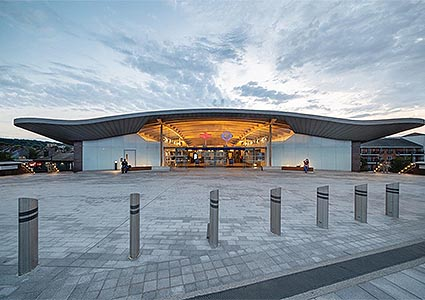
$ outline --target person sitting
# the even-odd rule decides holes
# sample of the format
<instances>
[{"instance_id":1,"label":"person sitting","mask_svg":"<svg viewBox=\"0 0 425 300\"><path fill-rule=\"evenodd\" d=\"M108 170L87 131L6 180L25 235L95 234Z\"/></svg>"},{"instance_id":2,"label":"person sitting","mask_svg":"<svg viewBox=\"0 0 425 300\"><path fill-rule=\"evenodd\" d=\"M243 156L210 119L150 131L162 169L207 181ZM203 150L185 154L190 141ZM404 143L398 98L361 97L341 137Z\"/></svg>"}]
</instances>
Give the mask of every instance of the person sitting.
<instances>
[{"instance_id":1,"label":"person sitting","mask_svg":"<svg viewBox=\"0 0 425 300\"><path fill-rule=\"evenodd\" d=\"M303 161L304 165L304 172L307 173L309 169L309 159L307 158Z\"/></svg>"}]
</instances>

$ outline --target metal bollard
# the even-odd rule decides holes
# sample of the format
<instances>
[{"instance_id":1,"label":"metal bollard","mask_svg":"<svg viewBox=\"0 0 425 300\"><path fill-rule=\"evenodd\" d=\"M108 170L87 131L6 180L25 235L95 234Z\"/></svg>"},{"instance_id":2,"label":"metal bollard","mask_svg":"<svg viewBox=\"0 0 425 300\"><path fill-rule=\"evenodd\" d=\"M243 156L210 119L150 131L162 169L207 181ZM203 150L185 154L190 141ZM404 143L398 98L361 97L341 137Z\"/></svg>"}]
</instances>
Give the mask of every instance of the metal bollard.
<instances>
[{"instance_id":1,"label":"metal bollard","mask_svg":"<svg viewBox=\"0 0 425 300\"><path fill-rule=\"evenodd\" d=\"M386 187L386 195L385 200L386 198L385 214L391 217L398 218L399 218L399 183L394 183L392 184L387 184Z\"/></svg>"},{"instance_id":2,"label":"metal bollard","mask_svg":"<svg viewBox=\"0 0 425 300\"><path fill-rule=\"evenodd\" d=\"M280 235L281 235L281 188L270 189L270 231L275 234Z\"/></svg>"},{"instance_id":3,"label":"metal bollard","mask_svg":"<svg viewBox=\"0 0 425 300\"><path fill-rule=\"evenodd\" d=\"M355 186L355 202L354 206L355 206L354 216L355 220L359 221L363 223L367 223L367 184L362 184L364 185L359 185Z\"/></svg>"},{"instance_id":4,"label":"metal bollard","mask_svg":"<svg viewBox=\"0 0 425 300\"><path fill-rule=\"evenodd\" d=\"M218 189L210 192L210 221L207 226L207 238L209 242L210 246L214 248L218 246L218 236L219 214L219 191Z\"/></svg>"},{"instance_id":5,"label":"metal bollard","mask_svg":"<svg viewBox=\"0 0 425 300\"><path fill-rule=\"evenodd\" d=\"M317 209L316 220L316 224L318 227L328 229L329 209L329 186L323 186L317 188Z\"/></svg>"},{"instance_id":6,"label":"metal bollard","mask_svg":"<svg viewBox=\"0 0 425 300\"><path fill-rule=\"evenodd\" d=\"M30 198L18 198L18 218L19 222L18 239L18 275L22 275L31 271L38 265L38 200Z\"/></svg>"},{"instance_id":7,"label":"metal bollard","mask_svg":"<svg viewBox=\"0 0 425 300\"><path fill-rule=\"evenodd\" d=\"M140 254L140 193L131 193L130 196L130 247L129 260L133 260L138 258Z\"/></svg>"}]
</instances>

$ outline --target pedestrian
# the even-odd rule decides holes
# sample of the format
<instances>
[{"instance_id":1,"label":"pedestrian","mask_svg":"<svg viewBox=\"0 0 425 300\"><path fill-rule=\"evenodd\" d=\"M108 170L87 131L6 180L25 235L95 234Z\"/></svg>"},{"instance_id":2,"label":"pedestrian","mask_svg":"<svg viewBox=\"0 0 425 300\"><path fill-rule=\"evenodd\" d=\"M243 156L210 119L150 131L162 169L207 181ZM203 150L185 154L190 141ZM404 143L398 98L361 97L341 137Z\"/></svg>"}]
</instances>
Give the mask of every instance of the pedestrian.
<instances>
[{"instance_id":1,"label":"pedestrian","mask_svg":"<svg viewBox=\"0 0 425 300\"><path fill-rule=\"evenodd\" d=\"M389 172L389 163L386 159L383 163L383 173L388 174Z\"/></svg>"},{"instance_id":2,"label":"pedestrian","mask_svg":"<svg viewBox=\"0 0 425 300\"><path fill-rule=\"evenodd\" d=\"M128 169L128 164L126 160L127 159L123 159L121 163L121 170L122 174L127 173Z\"/></svg>"},{"instance_id":3,"label":"pedestrian","mask_svg":"<svg viewBox=\"0 0 425 300\"><path fill-rule=\"evenodd\" d=\"M303 161L304 165L304 172L307 173L309 169L309 159L307 158Z\"/></svg>"}]
</instances>

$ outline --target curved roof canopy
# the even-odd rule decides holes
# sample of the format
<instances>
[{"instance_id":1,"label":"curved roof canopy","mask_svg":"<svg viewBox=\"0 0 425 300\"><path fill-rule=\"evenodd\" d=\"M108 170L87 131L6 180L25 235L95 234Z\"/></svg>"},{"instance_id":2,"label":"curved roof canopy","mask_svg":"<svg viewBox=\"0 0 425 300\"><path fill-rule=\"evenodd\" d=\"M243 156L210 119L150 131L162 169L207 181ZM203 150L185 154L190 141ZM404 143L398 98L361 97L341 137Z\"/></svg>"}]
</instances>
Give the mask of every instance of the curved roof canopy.
<instances>
[{"instance_id":1,"label":"curved roof canopy","mask_svg":"<svg viewBox=\"0 0 425 300\"><path fill-rule=\"evenodd\" d=\"M372 140L425 125L425 120L418 118L408 118L377 120L353 120L287 112L238 109L205 108L201 109L187 109L156 111L129 114L82 120L60 120L37 118L18 118L14 120L14 125L67 144L71 144L78 141L100 139L128 134L139 133L142 137L154 140L159 140L159 128L161 123L170 132L189 145L199 145L199 134L210 131L218 132L229 131L233 134L232 143L236 145L244 139L255 139L268 134L269 124L272 124L273 140L287 138L292 132L296 133L341 140L347 140L363 142Z\"/></svg>"}]
</instances>

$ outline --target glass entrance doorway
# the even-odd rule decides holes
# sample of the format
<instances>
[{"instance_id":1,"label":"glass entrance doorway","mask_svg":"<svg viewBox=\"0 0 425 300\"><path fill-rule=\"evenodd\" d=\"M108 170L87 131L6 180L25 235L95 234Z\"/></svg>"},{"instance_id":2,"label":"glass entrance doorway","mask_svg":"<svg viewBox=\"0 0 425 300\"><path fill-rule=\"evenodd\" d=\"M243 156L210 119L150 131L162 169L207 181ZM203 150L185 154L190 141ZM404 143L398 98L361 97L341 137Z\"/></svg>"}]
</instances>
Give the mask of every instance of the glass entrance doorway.
<instances>
[{"instance_id":1,"label":"glass entrance doorway","mask_svg":"<svg viewBox=\"0 0 425 300\"><path fill-rule=\"evenodd\" d=\"M183 148L164 148L166 166L175 167L233 167L252 168L265 166L266 152L266 147L254 147L250 148L244 147L207 147L203 148L193 147L185 147Z\"/></svg>"}]
</instances>

